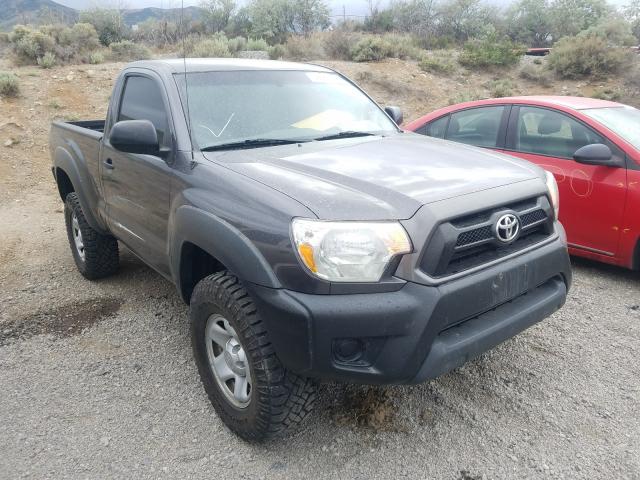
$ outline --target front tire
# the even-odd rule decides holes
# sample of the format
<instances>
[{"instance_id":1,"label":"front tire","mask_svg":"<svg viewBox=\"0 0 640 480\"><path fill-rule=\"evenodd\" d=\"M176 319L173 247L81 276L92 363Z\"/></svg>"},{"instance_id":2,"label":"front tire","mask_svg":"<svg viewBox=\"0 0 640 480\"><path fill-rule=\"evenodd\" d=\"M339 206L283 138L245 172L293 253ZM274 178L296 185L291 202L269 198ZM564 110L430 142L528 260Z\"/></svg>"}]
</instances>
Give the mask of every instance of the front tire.
<instances>
[{"instance_id":1,"label":"front tire","mask_svg":"<svg viewBox=\"0 0 640 480\"><path fill-rule=\"evenodd\" d=\"M119 263L119 253L117 240L113 236L100 234L88 224L76 193L72 192L67 195L65 203L65 220L68 237L74 260L79 271L85 278L93 280L109 276L117 271Z\"/></svg>"},{"instance_id":2,"label":"front tire","mask_svg":"<svg viewBox=\"0 0 640 480\"><path fill-rule=\"evenodd\" d=\"M315 385L312 380L297 375L285 369L277 357L269 339L262 320L249 295L236 277L226 272L221 272L205 278L198 283L191 297L190 310L193 352L204 388L214 408L224 423L234 432L245 440L258 441L277 435L302 421L311 412L315 399Z\"/></svg>"}]
</instances>

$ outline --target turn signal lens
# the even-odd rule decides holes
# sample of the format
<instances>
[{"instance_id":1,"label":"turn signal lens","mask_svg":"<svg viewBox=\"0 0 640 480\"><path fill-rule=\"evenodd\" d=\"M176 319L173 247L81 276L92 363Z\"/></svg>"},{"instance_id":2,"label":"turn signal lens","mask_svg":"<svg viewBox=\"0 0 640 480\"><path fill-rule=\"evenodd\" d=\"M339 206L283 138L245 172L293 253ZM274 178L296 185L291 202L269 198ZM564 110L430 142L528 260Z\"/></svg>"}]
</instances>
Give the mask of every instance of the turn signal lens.
<instances>
[{"instance_id":1,"label":"turn signal lens","mask_svg":"<svg viewBox=\"0 0 640 480\"><path fill-rule=\"evenodd\" d=\"M546 185L549 192L549 197L552 204L554 210L555 220L558 220L559 216L559 192L556 180L551 172L545 170L546 180Z\"/></svg>"}]
</instances>

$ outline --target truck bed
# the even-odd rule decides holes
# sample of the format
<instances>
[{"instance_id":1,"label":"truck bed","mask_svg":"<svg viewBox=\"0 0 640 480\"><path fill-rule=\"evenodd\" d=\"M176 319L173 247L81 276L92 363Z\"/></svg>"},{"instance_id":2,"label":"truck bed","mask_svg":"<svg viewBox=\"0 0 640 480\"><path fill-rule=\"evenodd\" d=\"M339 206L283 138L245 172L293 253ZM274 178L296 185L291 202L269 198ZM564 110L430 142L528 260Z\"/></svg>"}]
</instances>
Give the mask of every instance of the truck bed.
<instances>
[{"instance_id":1,"label":"truck bed","mask_svg":"<svg viewBox=\"0 0 640 480\"><path fill-rule=\"evenodd\" d=\"M105 120L85 120L87 121L66 122L62 122L67 124L103 133L105 125Z\"/></svg>"}]
</instances>

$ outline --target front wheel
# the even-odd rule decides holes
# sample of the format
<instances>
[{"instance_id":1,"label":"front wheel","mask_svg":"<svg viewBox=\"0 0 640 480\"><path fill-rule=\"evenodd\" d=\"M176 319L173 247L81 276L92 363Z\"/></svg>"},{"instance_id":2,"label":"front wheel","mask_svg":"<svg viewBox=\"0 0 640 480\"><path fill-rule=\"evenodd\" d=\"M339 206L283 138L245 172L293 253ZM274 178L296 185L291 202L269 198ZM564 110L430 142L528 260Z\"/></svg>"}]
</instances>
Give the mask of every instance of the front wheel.
<instances>
[{"instance_id":1,"label":"front wheel","mask_svg":"<svg viewBox=\"0 0 640 480\"><path fill-rule=\"evenodd\" d=\"M269 340L263 323L250 297L237 278L225 271L205 278L198 283L191 297L190 310L193 351L203 385L215 410L226 425L243 439L257 441L277 435L303 420L312 409L315 398L315 385L313 381L288 371L282 366Z\"/></svg>"}]
</instances>

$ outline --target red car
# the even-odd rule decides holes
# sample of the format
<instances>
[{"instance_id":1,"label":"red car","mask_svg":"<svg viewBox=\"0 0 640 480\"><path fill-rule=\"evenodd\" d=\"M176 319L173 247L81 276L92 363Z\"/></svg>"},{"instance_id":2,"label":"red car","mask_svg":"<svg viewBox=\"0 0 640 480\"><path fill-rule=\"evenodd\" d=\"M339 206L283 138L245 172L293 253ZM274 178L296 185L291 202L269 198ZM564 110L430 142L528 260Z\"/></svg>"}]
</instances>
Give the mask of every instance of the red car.
<instances>
[{"instance_id":1,"label":"red car","mask_svg":"<svg viewBox=\"0 0 640 480\"><path fill-rule=\"evenodd\" d=\"M459 104L440 109L408 124L405 129L421 134L496 150L533 162L553 173L557 181L560 194L560 219L567 232L570 253L608 263L638 270L640 263L640 110L614 102L580 97L546 96L524 96L483 100Z\"/></svg>"}]
</instances>

